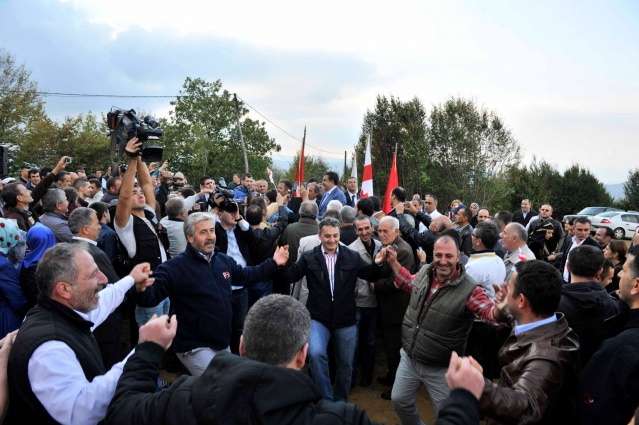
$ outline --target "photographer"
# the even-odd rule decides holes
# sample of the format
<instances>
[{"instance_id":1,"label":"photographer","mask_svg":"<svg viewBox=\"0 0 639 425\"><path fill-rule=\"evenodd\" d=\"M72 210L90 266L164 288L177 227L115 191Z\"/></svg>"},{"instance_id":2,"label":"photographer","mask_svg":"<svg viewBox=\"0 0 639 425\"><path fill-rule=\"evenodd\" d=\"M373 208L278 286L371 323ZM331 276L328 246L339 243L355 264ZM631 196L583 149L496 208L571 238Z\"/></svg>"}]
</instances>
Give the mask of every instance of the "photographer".
<instances>
[{"instance_id":1,"label":"photographer","mask_svg":"<svg viewBox=\"0 0 639 425\"><path fill-rule=\"evenodd\" d=\"M138 154L142 144L137 138L133 138L127 143L125 151L129 158L128 167L122 179L119 199L115 214L114 229L126 251L131 267L141 263L148 262L153 270L168 259L167 249L169 245L166 233L158 221L154 213L156 205L156 200L150 175L146 166ZM136 307L136 320L139 326L143 325L155 314L168 314L169 302L167 298L154 308L146 308ZM136 171L138 175L138 186L134 185Z\"/></svg>"}]
</instances>

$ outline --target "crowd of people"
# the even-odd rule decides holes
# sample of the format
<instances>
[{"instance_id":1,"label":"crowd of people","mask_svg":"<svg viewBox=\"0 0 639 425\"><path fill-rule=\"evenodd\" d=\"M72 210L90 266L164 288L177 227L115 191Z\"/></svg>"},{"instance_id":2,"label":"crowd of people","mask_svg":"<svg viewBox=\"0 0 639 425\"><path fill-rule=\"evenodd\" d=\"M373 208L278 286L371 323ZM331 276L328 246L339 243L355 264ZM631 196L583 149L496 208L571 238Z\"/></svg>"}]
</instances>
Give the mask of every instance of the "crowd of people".
<instances>
[{"instance_id":1,"label":"crowd of people","mask_svg":"<svg viewBox=\"0 0 639 425\"><path fill-rule=\"evenodd\" d=\"M139 155L140 143L134 138L127 144L125 172L74 170L64 156L54 168L23 168L19 177L3 179L0 227L0 372L0 412L6 423L124 424L189 423L371 423L366 411L348 402L353 386L370 387L375 379L384 388L379 403L390 401L402 424L424 424L415 404L420 387L425 386L439 424L512 423L627 424L638 405L639 342L639 253L601 227L593 234L588 217L578 217L562 223L552 217L553 207L544 202L536 212L528 199L522 200L521 209L511 213L457 200L440 213L435 193L408 195L402 187L395 187L390 194L391 212L383 213L379 197L360 197L357 179L350 176L343 187L335 171L299 185L283 179L272 189L249 173L235 174L229 184L204 175L192 186L184 174L171 171L168 162L145 164ZM383 342L386 374L375 377L377 339ZM183 375L171 384L160 380L160 370L170 364ZM130 341L123 341L127 321Z\"/></svg>"}]
</instances>

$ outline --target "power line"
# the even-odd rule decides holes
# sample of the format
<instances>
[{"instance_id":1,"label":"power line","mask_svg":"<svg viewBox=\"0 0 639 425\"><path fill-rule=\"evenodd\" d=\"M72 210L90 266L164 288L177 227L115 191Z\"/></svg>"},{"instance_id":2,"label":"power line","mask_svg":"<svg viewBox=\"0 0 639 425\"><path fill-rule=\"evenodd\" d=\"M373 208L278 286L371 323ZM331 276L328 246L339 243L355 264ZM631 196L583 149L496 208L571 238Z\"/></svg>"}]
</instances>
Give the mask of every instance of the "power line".
<instances>
[{"instance_id":1,"label":"power line","mask_svg":"<svg viewBox=\"0 0 639 425\"><path fill-rule=\"evenodd\" d=\"M294 139L300 142L302 142L302 140L294 136L290 133L280 127L258 111L256 109L243 99L238 96L243 103L254 111L270 123L280 130ZM306 146L308 146L314 149L331 154L337 155L341 155L341 153L327 151L323 149L314 146L306 142Z\"/></svg>"},{"instance_id":2,"label":"power line","mask_svg":"<svg viewBox=\"0 0 639 425\"><path fill-rule=\"evenodd\" d=\"M191 97L188 95L125 95L103 94L70 93L37 91L35 92L30 92L41 96L50 97L56 97L79 98L85 97L92 98L170 98ZM271 124L292 138L300 142L303 141L282 128L276 124L267 117L261 113L242 98L238 96L239 99L247 106ZM306 146L317 150L323 152L334 155L341 155L341 152L331 152L306 143ZM4 90L3 93L23 94L28 92L20 90Z\"/></svg>"}]
</instances>

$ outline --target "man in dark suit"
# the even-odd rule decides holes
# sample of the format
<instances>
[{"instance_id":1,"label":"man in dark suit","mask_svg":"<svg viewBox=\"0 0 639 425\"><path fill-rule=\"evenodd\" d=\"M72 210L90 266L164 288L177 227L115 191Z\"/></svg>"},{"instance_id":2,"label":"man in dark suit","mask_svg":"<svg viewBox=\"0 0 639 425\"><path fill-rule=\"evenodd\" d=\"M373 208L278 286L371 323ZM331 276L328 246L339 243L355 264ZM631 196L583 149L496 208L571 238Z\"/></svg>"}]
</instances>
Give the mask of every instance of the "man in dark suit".
<instances>
[{"instance_id":1,"label":"man in dark suit","mask_svg":"<svg viewBox=\"0 0 639 425\"><path fill-rule=\"evenodd\" d=\"M329 202L334 199L339 201L342 205L346 205L346 199L343 192L339 188L339 178L338 174L332 171L328 171L323 177L322 182L325 188L325 192L320 203L318 215L318 219L322 219L323 215L325 212Z\"/></svg>"},{"instance_id":2,"label":"man in dark suit","mask_svg":"<svg viewBox=\"0 0 639 425\"><path fill-rule=\"evenodd\" d=\"M250 247L254 245L256 237L249 224L240 217L238 204L234 201L226 200L221 204L218 211L219 221L215 223L216 246L220 251L233 259L240 267L255 266L251 253ZM241 336L245 318L248 311L248 289L243 286L231 286L232 292L231 303L233 311L231 341L230 345L231 351L235 354L239 354L239 341Z\"/></svg>"},{"instance_id":3,"label":"man in dark suit","mask_svg":"<svg viewBox=\"0 0 639 425\"><path fill-rule=\"evenodd\" d=\"M390 205L394 208L386 215L393 217L397 217L398 213L396 212L396 208L397 204L404 204L406 201L406 193L404 188L398 186L392 189L390 200Z\"/></svg>"},{"instance_id":4,"label":"man in dark suit","mask_svg":"<svg viewBox=\"0 0 639 425\"><path fill-rule=\"evenodd\" d=\"M306 276L309 293L306 306L311 315L311 331L309 341L308 356L313 378L324 400L347 401L351 386L354 354L357 343L355 289L358 277L370 281L377 280L381 268L374 264L369 265L358 253L343 246L339 246L340 238L340 222L333 218L326 218L319 223L319 234L321 245L303 253L296 263L279 272L278 278L287 282L295 282ZM335 389L333 394L329 374L327 350L329 339L333 340L336 351L336 364ZM375 262L382 262L381 255Z\"/></svg>"},{"instance_id":5,"label":"man in dark suit","mask_svg":"<svg viewBox=\"0 0 639 425\"><path fill-rule=\"evenodd\" d=\"M522 224L525 228L532 218L538 215L538 212L532 209L531 208L531 204L529 199L523 199L521 202L521 209L514 212L512 216L512 222L516 222Z\"/></svg>"},{"instance_id":6,"label":"man in dark suit","mask_svg":"<svg viewBox=\"0 0 639 425\"><path fill-rule=\"evenodd\" d=\"M594 238L590 237L591 221L586 217L582 216L574 219L574 236L568 240L568 241L565 245L565 250L563 254L560 271L561 271L566 282L570 282L570 273L566 266L570 261L569 257L570 251L577 247L584 245L587 246L593 246L601 251L601 247Z\"/></svg>"},{"instance_id":7,"label":"man in dark suit","mask_svg":"<svg viewBox=\"0 0 639 425\"><path fill-rule=\"evenodd\" d=\"M88 243L90 253L99 269L106 277L109 283L114 283L120 280L107 254L96 245L101 230L101 226L96 213L93 209L82 207L76 209L71 213L68 223L73 236L72 243L84 242ZM120 309L115 309L104 322L95 329L93 333L98 343L104 365L108 369L124 359L125 355L122 349L123 324Z\"/></svg>"},{"instance_id":8,"label":"man in dark suit","mask_svg":"<svg viewBox=\"0 0 639 425\"><path fill-rule=\"evenodd\" d=\"M358 189L358 182L356 177L350 176L347 181L347 190L344 194L346 199L346 205L355 208L357 204L359 198L360 193Z\"/></svg>"},{"instance_id":9,"label":"man in dark suit","mask_svg":"<svg viewBox=\"0 0 639 425\"><path fill-rule=\"evenodd\" d=\"M396 287L394 282L395 276L389 264L384 264L380 277L374 284L381 312L383 337L388 366L388 374L382 378L378 378L379 383L392 387L395 380L395 375L400 362L401 332L403 318L410 299L410 294ZM398 218L386 216L380 220L378 229L379 239L384 247L393 247L397 252L397 260L401 265L412 273L414 269L414 256L410 245L401 238ZM382 398L390 401L392 389L382 393Z\"/></svg>"}]
</instances>

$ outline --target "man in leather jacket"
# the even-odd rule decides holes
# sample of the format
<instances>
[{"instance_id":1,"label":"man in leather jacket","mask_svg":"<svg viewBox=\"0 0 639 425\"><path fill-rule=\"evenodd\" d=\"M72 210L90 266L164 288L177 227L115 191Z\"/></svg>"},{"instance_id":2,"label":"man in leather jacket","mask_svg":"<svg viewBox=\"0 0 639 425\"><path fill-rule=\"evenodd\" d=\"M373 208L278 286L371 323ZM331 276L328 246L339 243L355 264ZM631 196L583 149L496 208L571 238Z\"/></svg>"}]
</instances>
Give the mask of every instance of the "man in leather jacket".
<instances>
[{"instance_id":1,"label":"man in leather jacket","mask_svg":"<svg viewBox=\"0 0 639 425\"><path fill-rule=\"evenodd\" d=\"M579 345L577 334L569 327L563 313L556 313L562 293L563 280L557 269L541 260L518 262L508 284L507 294L504 288L496 294L495 303L499 306L507 304L512 320L513 330L499 353L499 361L502 366L498 385L487 379L480 400L480 411L488 417L486 424L503 423L571 424L575 413L575 395L578 381Z\"/></svg>"}]
</instances>

